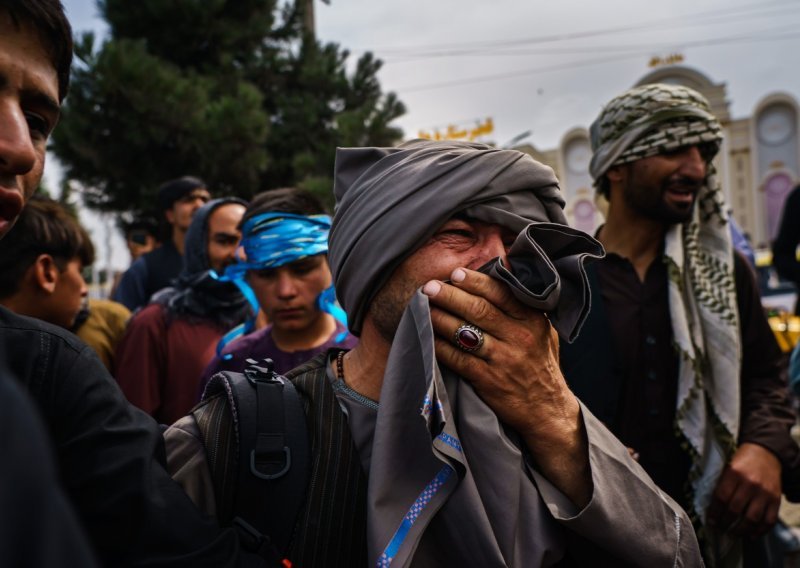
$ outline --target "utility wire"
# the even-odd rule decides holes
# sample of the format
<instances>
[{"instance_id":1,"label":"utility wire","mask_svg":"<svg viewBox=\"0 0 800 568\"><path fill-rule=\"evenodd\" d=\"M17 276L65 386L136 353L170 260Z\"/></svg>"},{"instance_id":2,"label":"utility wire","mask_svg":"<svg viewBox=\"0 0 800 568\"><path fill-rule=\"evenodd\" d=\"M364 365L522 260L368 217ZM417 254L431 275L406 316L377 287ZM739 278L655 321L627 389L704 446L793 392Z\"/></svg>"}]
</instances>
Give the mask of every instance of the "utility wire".
<instances>
[{"instance_id":1,"label":"utility wire","mask_svg":"<svg viewBox=\"0 0 800 568\"><path fill-rule=\"evenodd\" d=\"M560 63L529 69L521 70L499 74L487 75L431 84L391 89L397 92L406 93L426 91L435 89L494 81L545 72L588 67L643 57L644 53L639 52L589 60ZM725 42L716 43L703 40L689 44L683 44L684 46L699 47L706 47L723 43L732 43L736 41L747 42L768 41L800 38L800 30L780 36L773 36L765 38L730 38Z\"/></svg>"},{"instance_id":2,"label":"utility wire","mask_svg":"<svg viewBox=\"0 0 800 568\"><path fill-rule=\"evenodd\" d=\"M640 58L641 54L628 55L584 61L576 62L569 64L562 63L523 70L491 75L485 75L481 76L431 84L392 89L394 91L400 92L404 94L412 92L417 92L468 84L474 84L493 81L544 72L598 65L613 62L629 59Z\"/></svg>"},{"instance_id":3,"label":"utility wire","mask_svg":"<svg viewBox=\"0 0 800 568\"><path fill-rule=\"evenodd\" d=\"M658 43L607 45L586 45L571 47L551 47L499 50L488 52L483 51L435 54L429 57L446 57L468 55L475 57L481 56L492 57L506 57L540 55L584 54L588 53L641 52L648 50L670 49L678 45L682 47L729 43L742 40L770 40L784 32L798 30L798 24L789 24L778 27L749 32L745 35L722 36L709 39L690 41L679 39ZM413 61L410 59L401 61Z\"/></svg>"},{"instance_id":4,"label":"utility wire","mask_svg":"<svg viewBox=\"0 0 800 568\"><path fill-rule=\"evenodd\" d=\"M371 48L368 50L379 54L382 59L395 55L400 56L429 56L442 50L466 50L473 52L477 49L483 50L492 48L560 42L630 32L643 31L654 28L663 29L666 24L675 23L681 26L706 24L728 20L739 21L748 21L776 8L799 9L800 5L796 0L767 2L760 2L756 4L727 8L725 13L721 14L717 11L709 11L644 22L637 24L583 31L509 40L412 46ZM351 53L358 53L366 50L350 49Z\"/></svg>"}]
</instances>

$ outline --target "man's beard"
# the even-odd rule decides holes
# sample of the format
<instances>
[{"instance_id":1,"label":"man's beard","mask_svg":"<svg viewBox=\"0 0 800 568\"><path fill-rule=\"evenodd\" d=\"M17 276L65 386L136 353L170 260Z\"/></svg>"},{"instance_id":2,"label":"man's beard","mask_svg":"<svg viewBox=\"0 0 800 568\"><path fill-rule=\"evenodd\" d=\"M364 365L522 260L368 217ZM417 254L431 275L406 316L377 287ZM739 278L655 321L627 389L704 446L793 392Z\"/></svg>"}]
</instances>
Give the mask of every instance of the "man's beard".
<instances>
[{"instance_id":1,"label":"man's beard","mask_svg":"<svg viewBox=\"0 0 800 568\"><path fill-rule=\"evenodd\" d=\"M637 183L637 180L629 180L624 189L624 196L629 206L640 215L649 219L670 225L682 223L691 219L699 192L703 185L704 181L698 181L685 177L665 178L658 187L648 184ZM668 192L675 189L684 189L690 191L693 196L691 203L683 204L672 204L668 202Z\"/></svg>"},{"instance_id":2,"label":"man's beard","mask_svg":"<svg viewBox=\"0 0 800 568\"><path fill-rule=\"evenodd\" d=\"M372 300L368 309L368 316L382 338L391 344L392 343L401 319L410 299L422 284L405 281L395 273L389 280L378 292Z\"/></svg>"}]
</instances>

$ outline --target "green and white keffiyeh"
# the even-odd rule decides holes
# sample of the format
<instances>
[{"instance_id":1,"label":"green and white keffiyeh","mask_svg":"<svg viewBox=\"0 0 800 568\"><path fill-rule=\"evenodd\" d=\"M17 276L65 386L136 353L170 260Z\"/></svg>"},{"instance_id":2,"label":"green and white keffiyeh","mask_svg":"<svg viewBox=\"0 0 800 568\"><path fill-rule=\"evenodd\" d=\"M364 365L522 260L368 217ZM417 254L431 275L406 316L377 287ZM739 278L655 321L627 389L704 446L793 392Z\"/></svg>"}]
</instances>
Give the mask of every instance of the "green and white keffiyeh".
<instances>
[{"instance_id":1,"label":"green and white keffiyeh","mask_svg":"<svg viewBox=\"0 0 800 568\"><path fill-rule=\"evenodd\" d=\"M708 163L708 173L691 219L685 223L671 226L666 234L664 254L669 274L668 292L674 344L680 355L680 365L675 426L685 441L692 460L690 475L693 493L690 497L693 511L688 511L704 525L706 512L721 472L735 452L740 420L740 372L741 350L734 278L733 253L725 204L711 161L721 142L721 128L702 95L687 87L663 84L652 84L631 89L609 102L591 127L590 136L594 153L589 170L597 184L609 168L681 147L699 145ZM733 540L704 529L709 550L706 559L718 566L736 566L741 559L738 547Z\"/></svg>"}]
</instances>

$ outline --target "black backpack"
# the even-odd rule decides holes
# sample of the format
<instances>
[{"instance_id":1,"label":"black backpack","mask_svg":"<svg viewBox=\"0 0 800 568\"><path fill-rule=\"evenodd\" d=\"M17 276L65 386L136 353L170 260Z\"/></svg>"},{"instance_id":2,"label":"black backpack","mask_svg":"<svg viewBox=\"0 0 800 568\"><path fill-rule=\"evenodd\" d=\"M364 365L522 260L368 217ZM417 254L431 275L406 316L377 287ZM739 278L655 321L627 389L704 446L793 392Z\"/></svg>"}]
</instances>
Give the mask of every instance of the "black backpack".
<instances>
[{"instance_id":1,"label":"black backpack","mask_svg":"<svg viewBox=\"0 0 800 568\"><path fill-rule=\"evenodd\" d=\"M269 358L259 362L247 359L248 367L243 372L223 371L214 375L206 387L201 403L192 411L202 435L214 486L219 521L224 526L234 526L238 531L244 548L284 565L299 510L305 498L309 475L309 440L303 404L293 384L273 371L273 362Z\"/></svg>"}]
</instances>

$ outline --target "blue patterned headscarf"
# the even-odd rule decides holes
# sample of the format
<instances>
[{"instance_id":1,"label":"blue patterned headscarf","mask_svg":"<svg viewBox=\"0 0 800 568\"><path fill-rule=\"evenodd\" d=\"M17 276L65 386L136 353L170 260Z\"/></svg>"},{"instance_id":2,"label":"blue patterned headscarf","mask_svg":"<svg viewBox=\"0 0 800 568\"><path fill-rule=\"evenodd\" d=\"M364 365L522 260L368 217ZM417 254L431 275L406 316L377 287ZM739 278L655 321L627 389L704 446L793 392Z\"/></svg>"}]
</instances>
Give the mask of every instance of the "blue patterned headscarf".
<instances>
[{"instance_id":1,"label":"blue patterned headscarf","mask_svg":"<svg viewBox=\"0 0 800 568\"><path fill-rule=\"evenodd\" d=\"M256 314L259 306L255 293L246 281L246 275L249 270L259 270L275 268L309 257L328 253L328 235L332 221L328 215L313 215L309 216L278 212L270 212L251 217L242 228L243 237L235 264L228 266L220 280L234 283L248 300ZM317 300L317 305L320 310L331 315L346 327L347 323L346 314L336 302L334 286L332 285L321 293ZM228 343L239 336L249 333L254 327L256 318L252 318L225 335L218 345L217 350L219 355ZM243 248L245 259L240 253Z\"/></svg>"}]
</instances>

